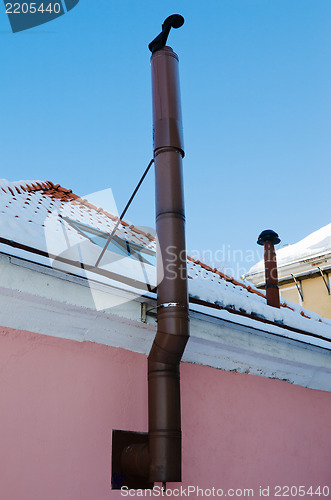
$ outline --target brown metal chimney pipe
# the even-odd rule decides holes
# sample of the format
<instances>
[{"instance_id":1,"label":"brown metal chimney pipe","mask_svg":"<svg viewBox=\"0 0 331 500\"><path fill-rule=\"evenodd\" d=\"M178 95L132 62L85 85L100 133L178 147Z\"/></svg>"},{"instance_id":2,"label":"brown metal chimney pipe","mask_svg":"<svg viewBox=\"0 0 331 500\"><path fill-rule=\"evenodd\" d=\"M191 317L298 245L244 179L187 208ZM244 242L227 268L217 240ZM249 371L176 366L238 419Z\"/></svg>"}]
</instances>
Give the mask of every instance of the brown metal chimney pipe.
<instances>
[{"instance_id":1,"label":"brown metal chimney pipe","mask_svg":"<svg viewBox=\"0 0 331 500\"><path fill-rule=\"evenodd\" d=\"M184 155L178 69L178 57L171 48L165 45L171 27L179 28L185 20L180 15L172 15L167 18L162 26L162 32L150 43L152 78L154 154L156 189L157 274L157 332L148 357L148 406L149 422L148 441L131 432L128 439L133 441L120 450L120 470L134 479L138 477L148 479L149 485L155 482L181 482L181 420L180 397L180 374L179 365L189 337L189 317L185 231L185 220L182 169L182 159Z\"/></svg>"},{"instance_id":2,"label":"brown metal chimney pipe","mask_svg":"<svg viewBox=\"0 0 331 500\"><path fill-rule=\"evenodd\" d=\"M278 234L271 230L265 230L259 235L257 243L264 246L265 279L266 295L268 305L278 308L280 308L280 301L278 281L277 263L275 250L274 245L280 243L281 240L279 239Z\"/></svg>"},{"instance_id":3,"label":"brown metal chimney pipe","mask_svg":"<svg viewBox=\"0 0 331 500\"><path fill-rule=\"evenodd\" d=\"M157 266L158 285L157 290L157 333L148 358L149 434L149 449L151 461L148 480L158 482L181 482L181 426L179 365L189 336L189 324L185 229L185 219L182 172L182 159L184 155L178 69L178 57L171 48L166 46L154 52L151 58L153 103L154 150L156 184L156 226L159 260Z\"/></svg>"}]
</instances>

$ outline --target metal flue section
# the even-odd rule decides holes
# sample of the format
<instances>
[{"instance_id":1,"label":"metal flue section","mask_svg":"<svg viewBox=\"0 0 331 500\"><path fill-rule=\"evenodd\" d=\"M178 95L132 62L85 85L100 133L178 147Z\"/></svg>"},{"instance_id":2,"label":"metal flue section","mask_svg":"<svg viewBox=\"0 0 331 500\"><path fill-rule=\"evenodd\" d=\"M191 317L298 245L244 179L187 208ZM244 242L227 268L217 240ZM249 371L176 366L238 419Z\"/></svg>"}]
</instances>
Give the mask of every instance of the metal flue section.
<instances>
[{"instance_id":1,"label":"metal flue section","mask_svg":"<svg viewBox=\"0 0 331 500\"><path fill-rule=\"evenodd\" d=\"M182 160L184 153L178 67L178 57L171 48L165 45L171 28L179 28L185 20L180 15L172 15L166 19L162 26L162 32L150 43L152 79L154 156L156 187L157 276L157 332L148 359L148 416L149 422L148 435L127 431L113 431L112 484L115 488L116 477L123 477L124 483L130 487L147 488L156 482L180 482L182 458L180 383L180 364L189 336L189 318L185 230Z\"/></svg>"},{"instance_id":2,"label":"metal flue section","mask_svg":"<svg viewBox=\"0 0 331 500\"><path fill-rule=\"evenodd\" d=\"M166 46L153 53L151 60L152 72L154 138L154 153L156 184L156 228L158 243L158 258L157 271L158 275L157 300L157 333L148 358L149 424L149 448L151 460L149 477L151 481L181 481L181 426L179 365L189 337L189 325L185 229L185 218L182 167L182 160L184 153L178 70L178 58L171 48Z\"/></svg>"}]
</instances>

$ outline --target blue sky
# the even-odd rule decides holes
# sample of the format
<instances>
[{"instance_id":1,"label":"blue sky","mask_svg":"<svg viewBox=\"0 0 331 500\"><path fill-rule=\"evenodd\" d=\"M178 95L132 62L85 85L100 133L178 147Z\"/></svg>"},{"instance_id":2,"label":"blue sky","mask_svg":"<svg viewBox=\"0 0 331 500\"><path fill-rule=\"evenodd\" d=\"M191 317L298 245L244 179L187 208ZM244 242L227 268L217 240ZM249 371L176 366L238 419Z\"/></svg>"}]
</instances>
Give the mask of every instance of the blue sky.
<instances>
[{"instance_id":1,"label":"blue sky","mask_svg":"<svg viewBox=\"0 0 331 500\"><path fill-rule=\"evenodd\" d=\"M179 55L186 158L184 162L188 249L221 267L217 259L226 258L224 265L239 274L251 266L259 248L255 241L261 229L272 228L278 232L284 244L297 241L330 221L329 207L331 108L330 88L331 76L331 5L330 0L222 0L201 2L191 1L144 1L80 0L79 4L69 13L43 26L16 34L11 33L4 6L0 5L0 51L2 64L0 137L2 177L10 180L29 179L50 180L71 189L79 196L111 187L120 212L152 156L151 83L148 44L159 32L163 21L169 14L180 13L185 17L184 27L171 32L168 43ZM154 226L154 176L151 172L126 217L138 225ZM236 266L228 262L236 250Z\"/></svg>"}]
</instances>

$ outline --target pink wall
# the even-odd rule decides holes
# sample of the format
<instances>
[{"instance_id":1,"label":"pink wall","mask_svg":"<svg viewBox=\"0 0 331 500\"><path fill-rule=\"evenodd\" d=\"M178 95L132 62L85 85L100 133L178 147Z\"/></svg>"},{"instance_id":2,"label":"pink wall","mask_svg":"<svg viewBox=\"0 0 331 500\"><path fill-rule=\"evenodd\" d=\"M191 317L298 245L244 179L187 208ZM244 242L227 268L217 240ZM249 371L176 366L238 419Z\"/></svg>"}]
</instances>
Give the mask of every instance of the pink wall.
<instances>
[{"instance_id":1,"label":"pink wall","mask_svg":"<svg viewBox=\"0 0 331 500\"><path fill-rule=\"evenodd\" d=\"M146 356L119 349L53 338L32 333L0 328L0 500L101 500L122 498L120 492L110 491L111 435L112 429L147 431L147 412ZM182 364L183 459L183 485L194 485L203 488L253 488L257 499L260 485L271 487L269 498L274 498L274 485L331 485L331 393L306 389L283 382L250 375L237 374L191 364ZM178 486L169 484L169 488Z\"/></svg>"}]
</instances>

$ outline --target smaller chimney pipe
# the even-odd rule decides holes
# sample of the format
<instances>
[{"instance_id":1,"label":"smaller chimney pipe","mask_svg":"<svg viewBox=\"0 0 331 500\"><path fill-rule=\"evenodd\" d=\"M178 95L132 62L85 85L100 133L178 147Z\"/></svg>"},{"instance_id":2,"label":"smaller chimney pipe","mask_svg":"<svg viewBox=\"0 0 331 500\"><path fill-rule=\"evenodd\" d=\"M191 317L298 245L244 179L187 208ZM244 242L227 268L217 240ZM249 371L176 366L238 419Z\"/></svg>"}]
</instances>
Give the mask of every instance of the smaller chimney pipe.
<instances>
[{"instance_id":1,"label":"smaller chimney pipe","mask_svg":"<svg viewBox=\"0 0 331 500\"><path fill-rule=\"evenodd\" d=\"M275 250L274 245L280 243L280 239L277 233L272 230L263 230L259 236L257 243L260 245L264 246L265 279L265 281L267 304L273 307L280 308L280 301L278 281L277 263Z\"/></svg>"}]
</instances>

